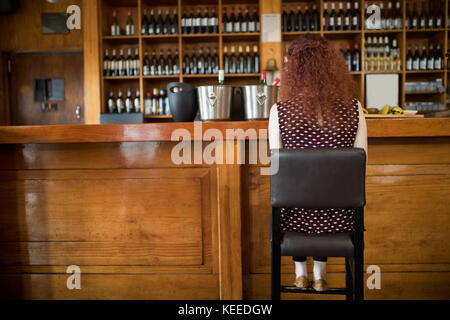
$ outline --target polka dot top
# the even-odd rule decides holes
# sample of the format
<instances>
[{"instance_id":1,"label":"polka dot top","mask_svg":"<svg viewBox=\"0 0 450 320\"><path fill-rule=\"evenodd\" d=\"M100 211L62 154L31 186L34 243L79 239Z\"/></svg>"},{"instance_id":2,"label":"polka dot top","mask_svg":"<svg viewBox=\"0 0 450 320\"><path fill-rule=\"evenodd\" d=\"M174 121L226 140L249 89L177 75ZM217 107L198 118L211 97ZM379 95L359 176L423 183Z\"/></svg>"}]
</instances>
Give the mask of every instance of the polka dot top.
<instances>
[{"instance_id":1,"label":"polka dot top","mask_svg":"<svg viewBox=\"0 0 450 320\"><path fill-rule=\"evenodd\" d=\"M288 149L323 148L338 148L353 147L358 129L359 117L358 101L354 98L351 108L340 108L336 120L329 124L324 119L322 127L318 123L317 116L312 115L302 108L302 104L300 101L288 100L277 103L277 107L280 132L283 148ZM345 209L341 208L329 209L320 209L316 210L300 208L281 208L281 226L284 231L289 231L302 232L310 234L315 234L341 232L351 232L353 229L353 223L354 209ZM338 100L339 105L337 105L342 107L342 102Z\"/></svg>"}]
</instances>

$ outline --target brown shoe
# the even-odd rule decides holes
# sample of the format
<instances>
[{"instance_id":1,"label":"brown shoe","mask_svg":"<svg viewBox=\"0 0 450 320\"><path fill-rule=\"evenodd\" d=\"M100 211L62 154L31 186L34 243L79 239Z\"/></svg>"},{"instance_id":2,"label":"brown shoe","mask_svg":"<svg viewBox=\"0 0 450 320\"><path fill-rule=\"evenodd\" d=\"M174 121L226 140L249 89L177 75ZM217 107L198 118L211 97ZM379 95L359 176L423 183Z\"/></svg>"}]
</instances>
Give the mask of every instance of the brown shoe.
<instances>
[{"instance_id":1,"label":"brown shoe","mask_svg":"<svg viewBox=\"0 0 450 320\"><path fill-rule=\"evenodd\" d=\"M322 279L318 279L320 280L314 280L312 286L314 290L319 291L324 291L328 290L328 286L326 281Z\"/></svg>"},{"instance_id":2,"label":"brown shoe","mask_svg":"<svg viewBox=\"0 0 450 320\"><path fill-rule=\"evenodd\" d=\"M310 285L309 279L305 276L300 276L295 280L294 285L299 288L308 288Z\"/></svg>"}]
</instances>

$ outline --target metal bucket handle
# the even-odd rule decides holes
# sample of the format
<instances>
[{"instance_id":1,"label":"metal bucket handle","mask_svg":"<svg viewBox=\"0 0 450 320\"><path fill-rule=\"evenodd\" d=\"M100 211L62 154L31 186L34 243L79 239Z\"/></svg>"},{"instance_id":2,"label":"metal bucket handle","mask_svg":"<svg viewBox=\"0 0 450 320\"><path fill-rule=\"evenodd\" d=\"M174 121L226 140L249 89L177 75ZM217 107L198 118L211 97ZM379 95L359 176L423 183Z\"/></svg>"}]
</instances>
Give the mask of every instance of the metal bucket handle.
<instances>
[{"instance_id":1,"label":"metal bucket handle","mask_svg":"<svg viewBox=\"0 0 450 320\"><path fill-rule=\"evenodd\" d=\"M217 104L217 94L213 91L212 91L208 93L208 102L211 107L215 108Z\"/></svg>"}]
</instances>

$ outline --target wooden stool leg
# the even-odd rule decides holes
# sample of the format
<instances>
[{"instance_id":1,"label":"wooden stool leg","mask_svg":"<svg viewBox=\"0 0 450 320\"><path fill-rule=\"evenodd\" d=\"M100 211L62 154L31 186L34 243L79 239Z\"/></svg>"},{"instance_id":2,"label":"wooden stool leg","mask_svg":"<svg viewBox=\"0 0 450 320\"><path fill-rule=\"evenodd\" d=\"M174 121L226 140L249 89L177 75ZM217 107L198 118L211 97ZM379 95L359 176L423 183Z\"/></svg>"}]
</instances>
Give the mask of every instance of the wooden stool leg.
<instances>
[{"instance_id":1,"label":"wooden stool leg","mask_svg":"<svg viewBox=\"0 0 450 320\"><path fill-rule=\"evenodd\" d=\"M271 300L280 300L281 292L281 250L280 246L281 238L280 215L280 210L273 208L272 211L272 231L271 254L271 291Z\"/></svg>"}]
</instances>

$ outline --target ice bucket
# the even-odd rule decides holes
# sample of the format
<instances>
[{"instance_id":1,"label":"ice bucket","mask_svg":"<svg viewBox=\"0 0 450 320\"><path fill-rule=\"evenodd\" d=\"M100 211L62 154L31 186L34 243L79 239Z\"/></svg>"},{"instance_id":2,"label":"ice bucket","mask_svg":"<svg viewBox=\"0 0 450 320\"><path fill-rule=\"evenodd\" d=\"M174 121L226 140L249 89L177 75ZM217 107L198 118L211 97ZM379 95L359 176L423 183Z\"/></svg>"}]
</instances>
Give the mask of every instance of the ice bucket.
<instances>
[{"instance_id":1,"label":"ice bucket","mask_svg":"<svg viewBox=\"0 0 450 320\"><path fill-rule=\"evenodd\" d=\"M241 87L242 89L243 99L245 112L245 116L246 120L255 120L268 119L270 111L271 106L277 102L278 92L278 86L262 85L250 85Z\"/></svg>"},{"instance_id":2,"label":"ice bucket","mask_svg":"<svg viewBox=\"0 0 450 320\"><path fill-rule=\"evenodd\" d=\"M200 109L200 117L202 121L229 120L231 117L232 97L233 93L233 86L221 85L217 86L201 86L197 88L199 109Z\"/></svg>"}]
</instances>

